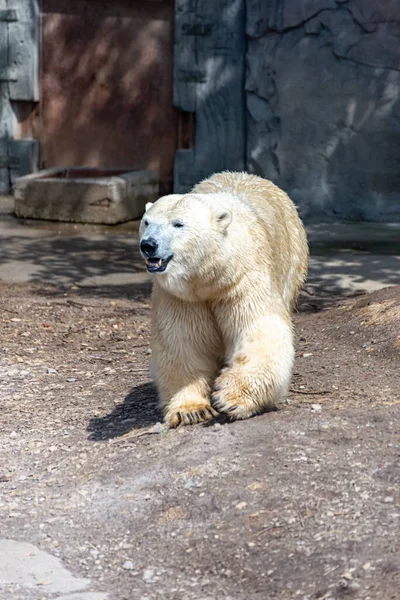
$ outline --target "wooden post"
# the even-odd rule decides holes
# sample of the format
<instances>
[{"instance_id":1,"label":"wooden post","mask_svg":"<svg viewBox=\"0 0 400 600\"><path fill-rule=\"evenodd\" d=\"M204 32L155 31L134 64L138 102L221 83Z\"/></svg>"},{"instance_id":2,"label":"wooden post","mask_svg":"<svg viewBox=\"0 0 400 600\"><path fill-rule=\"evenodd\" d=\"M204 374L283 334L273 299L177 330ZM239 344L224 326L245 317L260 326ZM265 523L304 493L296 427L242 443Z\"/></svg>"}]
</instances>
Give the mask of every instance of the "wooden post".
<instances>
[{"instance_id":1,"label":"wooden post","mask_svg":"<svg viewBox=\"0 0 400 600\"><path fill-rule=\"evenodd\" d=\"M39 100L38 54L39 50L39 0L0 0L0 193L9 193L11 183L16 177L36 169L38 165L38 142L34 140L14 140L14 133L17 125L12 103L21 102L35 102Z\"/></svg>"},{"instance_id":2,"label":"wooden post","mask_svg":"<svg viewBox=\"0 0 400 600\"><path fill-rule=\"evenodd\" d=\"M232 170L243 170L245 165L245 111L244 88L245 50L245 0L176 0L175 44L174 51L174 103L177 108L186 113L195 113L195 138L193 148L179 148L175 157L174 189L177 192L189 191L194 184L213 173L227 169Z\"/></svg>"}]
</instances>

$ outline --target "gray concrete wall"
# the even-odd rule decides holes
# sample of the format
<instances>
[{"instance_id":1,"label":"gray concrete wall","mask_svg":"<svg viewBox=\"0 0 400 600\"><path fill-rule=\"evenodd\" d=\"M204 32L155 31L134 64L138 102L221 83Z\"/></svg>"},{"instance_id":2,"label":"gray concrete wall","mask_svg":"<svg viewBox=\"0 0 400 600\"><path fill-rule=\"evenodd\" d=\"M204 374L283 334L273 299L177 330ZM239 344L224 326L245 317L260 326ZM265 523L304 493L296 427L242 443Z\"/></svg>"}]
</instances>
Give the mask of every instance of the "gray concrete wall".
<instances>
[{"instance_id":1,"label":"gray concrete wall","mask_svg":"<svg viewBox=\"0 0 400 600\"><path fill-rule=\"evenodd\" d=\"M303 216L311 219L324 215L361 220L400 221L400 4L398 0L247 0L247 20L246 31L248 40L246 85L248 122L247 165L250 171L271 179L288 192L297 203Z\"/></svg>"}]
</instances>

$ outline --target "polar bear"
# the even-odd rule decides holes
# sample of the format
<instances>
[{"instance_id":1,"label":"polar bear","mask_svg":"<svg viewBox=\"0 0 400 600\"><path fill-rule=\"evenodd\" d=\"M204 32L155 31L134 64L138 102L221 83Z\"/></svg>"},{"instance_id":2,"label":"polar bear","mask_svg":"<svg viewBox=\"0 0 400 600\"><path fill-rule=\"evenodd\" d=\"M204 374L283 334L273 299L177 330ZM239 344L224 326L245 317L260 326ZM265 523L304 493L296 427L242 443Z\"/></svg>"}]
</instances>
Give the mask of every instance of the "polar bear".
<instances>
[{"instance_id":1,"label":"polar bear","mask_svg":"<svg viewBox=\"0 0 400 600\"><path fill-rule=\"evenodd\" d=\"M152 297L152 369L166 423L171 427L208 420L220 412L234 419L245 419L275 404L288 390L294 357L294 346L291 313L295 305L299 290L306 277L308 258L307 238L295 206L286 194L271 182L247 173L222 172L214 175L195 186L190 193L164 196L154 203L148 203L140 227L140 250L149 272L154 274Z\"/></svg>"}]
</instances>

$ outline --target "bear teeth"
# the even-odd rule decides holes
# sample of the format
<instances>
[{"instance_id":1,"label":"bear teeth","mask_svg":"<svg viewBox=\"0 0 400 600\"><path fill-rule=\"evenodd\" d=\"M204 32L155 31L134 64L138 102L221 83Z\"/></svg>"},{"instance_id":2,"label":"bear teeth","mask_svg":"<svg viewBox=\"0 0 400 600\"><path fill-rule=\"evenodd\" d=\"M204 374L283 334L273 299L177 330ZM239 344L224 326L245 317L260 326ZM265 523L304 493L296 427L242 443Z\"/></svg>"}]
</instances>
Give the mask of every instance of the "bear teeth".
<instances>
[{"instance_id":1,"label":"bear teeth","mask_svg":"<svg viewBox=\"0 0 400 600\"><path fill-rule=\"evenodd\" d=\"M147 258L145 258L146 265L149 265L154 264L154 262ZM162 264L162 260L161 258L157 260L156 265L158 267L160 267Z\"/></svg>"}]
</instances>

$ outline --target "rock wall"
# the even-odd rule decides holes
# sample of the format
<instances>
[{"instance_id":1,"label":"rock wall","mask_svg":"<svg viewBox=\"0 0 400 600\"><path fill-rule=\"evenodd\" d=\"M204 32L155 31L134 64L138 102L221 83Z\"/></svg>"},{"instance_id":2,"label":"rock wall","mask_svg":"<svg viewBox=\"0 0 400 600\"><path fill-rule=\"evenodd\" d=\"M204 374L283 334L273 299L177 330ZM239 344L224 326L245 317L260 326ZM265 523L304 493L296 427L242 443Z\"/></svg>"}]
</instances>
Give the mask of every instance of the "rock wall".
<instances>
[{"instance_id":1,"label":"rock wall","mask_svg":"<svg viewBox=\"0 0 400 600\"><path fill-rule=\"evenodd\" d=\"M247 143L247 170L271 179L287 191L297 203L303 217L310 219L326 216L375 221L400 221L400 2L396 0L247 0L247 59L246 96L248 120Z\"/></svg>"}]
</instances>

